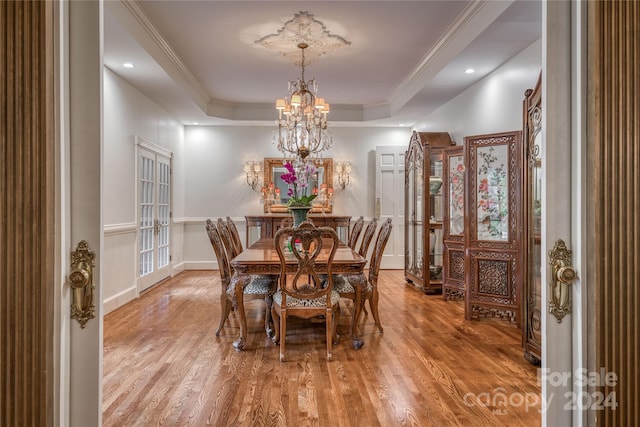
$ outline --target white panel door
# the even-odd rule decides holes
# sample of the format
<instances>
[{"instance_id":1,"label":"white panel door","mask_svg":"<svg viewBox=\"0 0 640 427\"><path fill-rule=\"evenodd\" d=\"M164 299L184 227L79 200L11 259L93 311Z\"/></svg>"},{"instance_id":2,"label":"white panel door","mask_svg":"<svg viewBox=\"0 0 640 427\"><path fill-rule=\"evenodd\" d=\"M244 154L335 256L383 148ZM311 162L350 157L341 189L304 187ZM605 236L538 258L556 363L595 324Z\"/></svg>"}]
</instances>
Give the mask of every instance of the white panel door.
<instances>
[{"instance_id":1,"label":"white panel door","mask_svg":"<svg viewBox=\"0 0 640 427\"><path fill-rule=\"evenodd\" d=\"M139 244L138 261L138 291L142 291L170 276L170 223L171 169L170 158L163 154L155 152L145 148L138 147L138 238Z\"/></svg>"},{"instance_id":2,"label":"white panel door","mask_svg":"<svg viewBox=\"0 0 640 427\"><path fill-rule=\"evenodd\" d=\"M378 223L382 224L387 218L391 218L393 226L391 235L384 252L380 268L385 269L404 269L404 175L406 146L376 146L376 200L375 215L379 218Z\"/></svg>"}]
</instances>

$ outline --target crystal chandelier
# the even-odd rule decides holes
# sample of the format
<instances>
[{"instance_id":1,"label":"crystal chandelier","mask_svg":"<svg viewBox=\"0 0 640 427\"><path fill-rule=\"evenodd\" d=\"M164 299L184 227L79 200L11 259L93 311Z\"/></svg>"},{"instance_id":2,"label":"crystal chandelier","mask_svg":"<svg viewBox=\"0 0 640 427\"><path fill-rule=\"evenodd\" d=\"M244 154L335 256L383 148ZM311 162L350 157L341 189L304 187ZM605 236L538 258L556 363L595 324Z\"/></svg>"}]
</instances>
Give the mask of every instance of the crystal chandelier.
<instances>
[{"instance_id":1,"label":"crystal chandelier","mask_svg":"<svg viewBox=\"0 0 640 427\"><path fill-rule=\"evenodd\" d=\"M316 97L317 91L317 86L315 78L305 82L305 50L309 45L305 43L299 43L297 47L301 49L301 77L294 81L289 81L288 88L288 97L275 100L278 112L277 129L274 133L273 142L284 156L294 156L304 159L309 155L316 156L321 152L329 149L332 144L332 137L327 128L327 115L330 111L329 104L325 102L323 98Z\"/></svg>"}]
</instances>

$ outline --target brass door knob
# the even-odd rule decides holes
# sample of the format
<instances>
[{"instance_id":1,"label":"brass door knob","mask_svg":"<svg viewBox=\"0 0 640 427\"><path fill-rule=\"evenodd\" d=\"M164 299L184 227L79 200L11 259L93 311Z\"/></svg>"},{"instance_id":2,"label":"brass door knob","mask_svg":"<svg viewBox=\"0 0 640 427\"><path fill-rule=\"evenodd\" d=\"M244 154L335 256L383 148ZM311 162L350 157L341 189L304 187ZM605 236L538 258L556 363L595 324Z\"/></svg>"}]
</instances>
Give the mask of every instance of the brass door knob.
<instances>
[{"instance_id":1,"label":"brass door knob","mask_svg":"<svg viewBox=\"0 0 640 427\"><path fill-rule=\"evenodd\" d=\"M557 280L565 284L571 284L575 280L577 276L576 272L574 268L570 266L564 266L559 268L556 272L556 276Z\"/></svg>"},{"instance_id":2,"label":"brass door knob","mask_svg":"<svg viewBox=\"0 0 640 427\"><path fill-rule=\"evenodd\" d=\"M74 269L69 275L69 285L75 289L82 288L88 284L90 279L89 274L87 270L79 269Z\"/></svg>"}]
</instances>

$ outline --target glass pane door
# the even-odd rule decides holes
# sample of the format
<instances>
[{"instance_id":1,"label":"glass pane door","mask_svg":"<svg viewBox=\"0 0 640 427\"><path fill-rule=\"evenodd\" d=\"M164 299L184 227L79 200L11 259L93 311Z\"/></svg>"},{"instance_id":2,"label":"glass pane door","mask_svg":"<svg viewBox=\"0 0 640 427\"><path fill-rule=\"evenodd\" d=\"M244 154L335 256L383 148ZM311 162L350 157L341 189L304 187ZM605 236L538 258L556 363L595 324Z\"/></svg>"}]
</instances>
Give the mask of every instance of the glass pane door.
<instances>
[{"instance_id":1,"label":"glass pane door","mask_svg":"<svg viewBox=\"0 0 640 427\"><path fill-rule=\"evenodd\" d=\"M139 291L144 290L170 275L170 225L171 177L170 158L146 149L138 148L138 202L139 276Z\"/></svg>"}]
</instances>

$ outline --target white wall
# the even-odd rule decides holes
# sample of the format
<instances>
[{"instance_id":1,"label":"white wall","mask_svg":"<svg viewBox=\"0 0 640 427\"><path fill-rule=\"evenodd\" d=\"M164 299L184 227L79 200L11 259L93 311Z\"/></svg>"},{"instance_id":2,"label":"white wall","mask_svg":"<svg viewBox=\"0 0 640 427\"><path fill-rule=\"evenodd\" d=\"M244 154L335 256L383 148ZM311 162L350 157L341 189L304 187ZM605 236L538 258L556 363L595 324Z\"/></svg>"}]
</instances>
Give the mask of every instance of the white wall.
<instances>
[{"instance_id":1,"label":"white wall","mask_svg":"<svg viewBox=\"0 0 640 427\"><path fill-rule=\"evenodd\" d=\"M516 130L521 130L523 126L522 117L522 103L525 91L534 87L542 68L542 43L540 39L528 47L508 61L492 73L428 116L424 120L425 126L421 126L416 130L423 131L446 131L450 133L453 140L459 145L463 144L465 136L469 136Z\"/></svg>"},{"instance_id":2,"label":"white wall","mask_svg":"<svg viewBox=\"0 0 640 427\"><path fill-rule=\"evenodd\" d=\"M244 215L261 214L264 206L259 203L259 192L254 191L245 184L244 165L245 160L261 160L266 157L283 157L271 141L274 127L245 126L211 127L207 126L187 126L185 132L185 162L188 166L185 172L185 268L190 269L216 268L215 257L205 232L204 225L205 218L233 217L244 240L245 233ZM375 145L408 145L410 131L406 128L350 128L332 127L333 147L323 156L339 160L349 160L352 164L351 185L344 190L335 189L333 214L370 217L374 215L375 185Z\"/></svg>"},{"instance_id":3,"label":"white wall","mask_svg":"<svg viewBox=\"0 0 640 427\"><path fill-rule=\"evenodd\" d=\"M273 127L222 127L188 126L185 131L185 162L188 166L185 177L185 214L189 219L219 216L243 216L247 214L258 214L262 212L263 207L259 202L259 192L253 191L245 184L244 165L245 160L261 160L266 157L283 157L271 142ZM374 151L376 145L408 145L410 133L406 128L335 128L330 129L334 138L333 148L325 153L324 157L329 157L337 160L349 160L352 164L351 185L343 191L336 189L334 210L336 214L364 215L369 217L374 211L375 174Z\"/></svg>"},{"instance_id":4,"label":"white wall","mask_svg":"<svg viewBox=\"0 0 640 427\"><path fill-rule=\"evenodd\" d=\"M105 249L102 262L104 269L102 289L106 313L137 296L136 283L137 248L136 239L136 200L135 153L134 134L174 152L173 169L173 206L174 218L178 215L182 216L184 205L184 168L183 155L184 141L183 126L157 105L110 70L104 67L104 169L103 212L105 234L104 241ZM182 224L178 224L173 227L172 233L177 251L173 255L173 266L182 265Z\"/></svg>"}]
</instances>

